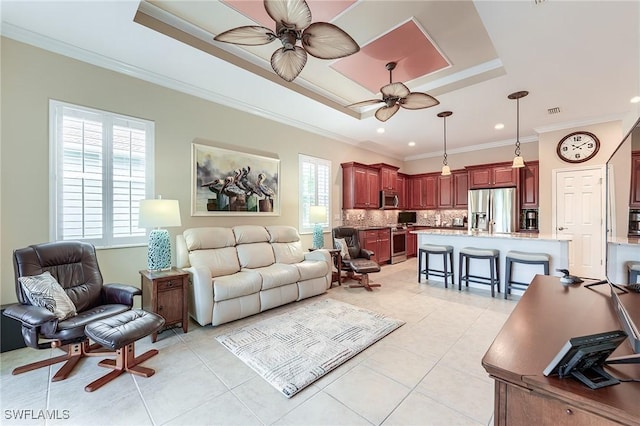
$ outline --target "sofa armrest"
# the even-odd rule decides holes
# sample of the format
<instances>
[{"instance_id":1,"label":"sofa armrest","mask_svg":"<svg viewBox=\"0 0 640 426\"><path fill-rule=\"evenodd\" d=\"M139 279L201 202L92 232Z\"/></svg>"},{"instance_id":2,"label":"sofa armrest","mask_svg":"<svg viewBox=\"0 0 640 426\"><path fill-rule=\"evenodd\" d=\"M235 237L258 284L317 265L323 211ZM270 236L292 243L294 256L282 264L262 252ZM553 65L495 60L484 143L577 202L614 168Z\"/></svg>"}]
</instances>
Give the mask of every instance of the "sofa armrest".
<instances>
[{"instance_id":1,"label":"sofa armrest","mask_svg":"<svg viewBox=\"0 0 640 426\"><path fill-rule=\"evenodd\" d=\"M143 293L139 288L129 285L117 283L112 283L103 285L102 294L104 303L110 304L112 303L126 305L132 307L134 302L133 300L134 296L140 295Z\"/></svg>"},{"instance_id":2,"label":"sofa armrest","mask_svg":"<svg viewBox=\"0 0 640 426\"><path fill-rule=\"evenodd\" d=\"M331 257L328 251L329 250L320 249L309 252L305 252L304 254L305 260L324 261L328 263L331 263Z\"/></svg>"},{"instance_id":3,"label":"sofa armrest","mask_svg":"<svg viewBox=\"0 0 640 426\"><path fill-rule=\"evenodd\" d=\"M189 289L189 308L191 316L202 326L211 324L212 320L214 300L212 277L209 268L202 266L195 267L183 268L183 270L188 272L190 276Z\"/></svg>"}]
</instances>

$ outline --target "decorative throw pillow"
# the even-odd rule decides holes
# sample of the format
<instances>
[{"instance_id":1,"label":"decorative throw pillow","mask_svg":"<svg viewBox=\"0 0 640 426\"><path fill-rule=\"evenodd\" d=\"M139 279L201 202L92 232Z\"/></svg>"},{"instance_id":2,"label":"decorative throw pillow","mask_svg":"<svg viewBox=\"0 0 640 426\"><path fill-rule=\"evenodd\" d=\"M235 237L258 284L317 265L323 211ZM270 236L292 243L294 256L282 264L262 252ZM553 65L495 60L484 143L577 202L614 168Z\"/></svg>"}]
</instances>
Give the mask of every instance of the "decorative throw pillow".
<instances>
[{"instance_id":1,"label":"decorative throw pillow","mask_svg":"<svg viewBox=\"0 0 640 426\"><path fill-rule=\"evenodd\" d=\"M62 287L48 271L39 275L19 277L19 281L32 305L46 308L57 316L61 321L76 314L76 308L74 304Z\"/></svg>"},{"instance_id":2,"label":"decorative throw pillow","mask_svg":"<svg viewBox=\"0 0 640 426\"><path fill-rule=\"evenodd\" d=\"M348 246L344 238L336 238L335 240L334 238L335 245L337 249L340 249L341 253L341 257L344 259L350 259L350 255L349 253Z\"/></svg>"}]
</instances>

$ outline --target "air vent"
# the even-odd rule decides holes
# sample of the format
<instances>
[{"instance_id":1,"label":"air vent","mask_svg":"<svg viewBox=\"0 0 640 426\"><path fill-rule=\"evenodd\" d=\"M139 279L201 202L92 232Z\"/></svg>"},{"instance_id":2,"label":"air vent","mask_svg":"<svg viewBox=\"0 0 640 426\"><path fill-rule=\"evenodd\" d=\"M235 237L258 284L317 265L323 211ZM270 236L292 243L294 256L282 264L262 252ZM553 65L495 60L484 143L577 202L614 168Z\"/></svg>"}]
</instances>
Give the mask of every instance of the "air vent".
<instances>
[{"instance_id":1,"label":"air vent","mask_svg":"<svg viewBox=\"0 0 640 426\"><path fill-rule=\"evenodd\" d=\"M561 112L559 107L548 108L548 114L553 115L553 114L557 114Z\"/></svg>"},{"instance_id":2,"label":"air vent","mask_svg":"<svg viewBox=\"0 0 640 426\"><path fill-rule=\"evenodd\" d=\"M540 4L545 2L547 0L534 0L535 5L536 4Z\"/></svg>"}]
</instances>

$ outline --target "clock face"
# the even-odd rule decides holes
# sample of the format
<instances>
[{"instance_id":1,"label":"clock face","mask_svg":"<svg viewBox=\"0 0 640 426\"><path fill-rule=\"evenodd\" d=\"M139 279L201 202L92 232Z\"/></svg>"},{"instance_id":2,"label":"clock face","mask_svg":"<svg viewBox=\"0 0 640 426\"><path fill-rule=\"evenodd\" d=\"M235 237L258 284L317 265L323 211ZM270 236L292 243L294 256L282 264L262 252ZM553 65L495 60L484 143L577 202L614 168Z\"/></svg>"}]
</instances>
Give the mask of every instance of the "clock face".
<instances>
[{"instance_id":1,"label":"clock face","mask_svg":"<svg viewBox=\"0 0 640 426\"><path fill-rule=\"evenodd\" d=\"M564 161L572 163L580 163L588 160L594 157L598 151L600 146L600 143L598 139L594 134L587 132L574 132L564 137L557 145L557 154Z\"/></svg>"}]
</instances>

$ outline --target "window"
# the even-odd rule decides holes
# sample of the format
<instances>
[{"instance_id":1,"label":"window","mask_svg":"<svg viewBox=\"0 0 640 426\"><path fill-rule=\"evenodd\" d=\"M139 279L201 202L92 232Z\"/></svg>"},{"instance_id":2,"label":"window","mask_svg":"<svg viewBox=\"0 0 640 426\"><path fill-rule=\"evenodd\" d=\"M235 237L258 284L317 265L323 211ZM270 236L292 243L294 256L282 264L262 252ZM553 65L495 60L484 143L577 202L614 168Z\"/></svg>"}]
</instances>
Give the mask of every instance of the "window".
<instances>
[{"instance_id":1,"label":"window","mask_svg":"<svg viewBox=\"0 0 640 426\"><path fill-rule=\"evenodd\" d=\"M80 240L89 242L98 247L110 247L146 243L146 230L138 227L139 200L153 197L153 153L154 123L149 121L50 100L50 231L52 240Z\"/></svg>"},{"instance_id":2,"label":"window","mask_svg":"<svg viewBox=\"0 0 640 426\"><path fill-rule=\"evenodd\" d=\"M299 171L300 175L299 204L300 224L299 228L301 233L308 233L313 231L314 223L311 223L309 215L310 207L315 205L326 206L327 217L326 222L322 224L323 229L328 230L330 225L331 205L330 183L331 171L331 162L327 160L299 154Z\"/></svg>"}]
</instances>

